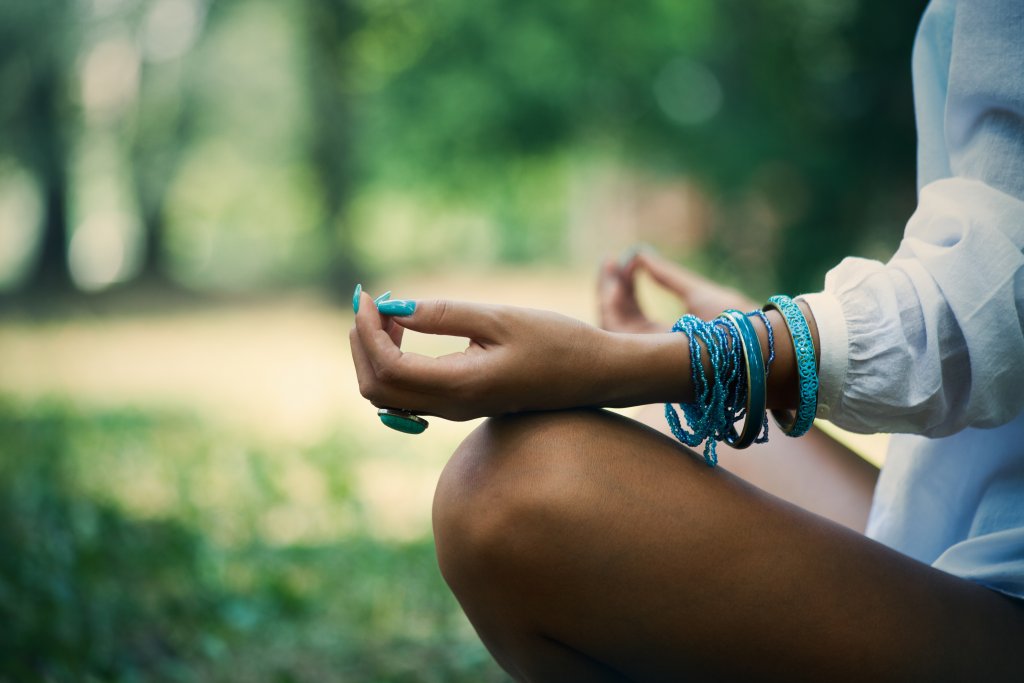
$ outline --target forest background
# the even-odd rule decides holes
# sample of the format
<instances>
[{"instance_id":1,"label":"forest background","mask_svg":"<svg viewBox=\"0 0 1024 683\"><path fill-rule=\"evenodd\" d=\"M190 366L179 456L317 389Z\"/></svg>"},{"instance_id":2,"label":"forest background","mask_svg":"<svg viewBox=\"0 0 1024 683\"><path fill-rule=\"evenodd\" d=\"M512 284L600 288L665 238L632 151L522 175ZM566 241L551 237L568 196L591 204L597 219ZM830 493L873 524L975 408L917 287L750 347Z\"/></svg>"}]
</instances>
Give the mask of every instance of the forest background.
<instances>
[{"instance_id":1,"label":"forest background","mask_svg":"<svg viewBox=\"0 0 1024 683\"><path fill-rule=\"evenodd\" d=\"M533 305L593 320L593 278L598 260L639 242L757 297L819 289L826 270L846 255L887 258L915 204L910 49L923 2L776 0L515 0L1 0L0 10L0 621L0 680L503 681L437 575L429 531L430 492L446 456L473 425L436 423L418 440L385 431L355 389L346 343L352 288ZM644 282L644 299L668 321L679 311ZM427 353L448 349L443 339L411 340Z\"/></svg>"}]
</instances>

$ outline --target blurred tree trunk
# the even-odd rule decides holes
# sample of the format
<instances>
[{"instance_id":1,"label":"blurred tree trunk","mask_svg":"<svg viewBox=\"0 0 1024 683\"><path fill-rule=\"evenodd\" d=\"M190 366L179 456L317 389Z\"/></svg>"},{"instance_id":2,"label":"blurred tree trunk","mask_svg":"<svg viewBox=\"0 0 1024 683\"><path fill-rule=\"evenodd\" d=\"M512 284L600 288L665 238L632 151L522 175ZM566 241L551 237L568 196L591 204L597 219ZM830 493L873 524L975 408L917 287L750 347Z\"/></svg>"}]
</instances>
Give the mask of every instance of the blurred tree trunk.
<instances>
[{"instance_id":1,"label":"blurred tree trunk","mask_svg":"<svg viewBox=\"0 0 1024 683\"><path fill-rule=\"evenodd\" d=\"M138 279L153 283L168 284L172 282L168 270L165 258L164 237L166 221L164 215L164 202L162 196L160 200L150 207L145 207L141 213L141 218L145 239L138 275Z\"/></svg>"},{"instance_id":2,"label":"blurred tree trunk","mask_svg":"<svg viewBox=\"0 0 1024 683\"><path fill-rule=\"evenodd\" d=\"M130 152L132 171L132 184L144 238L143 249L136 281L163 287L175 287L166 253L167 195L191 136L191 99L187 76L169 76L162 73L162 79L149 67L144 67L142 73L142 89ZM166 79L170 81L154 86L153 81Z\"/></svg>"},{"instance_id":3,"label":"blurred tree trunk","mask_svg":"<svg viewBox=\"0 0 1024 683\"><path fill-rule=\"evenodd\" d=\"M197 50L214 25L223 20L235 0L207 0L206 8L195 41L186 53L174 57L172 62L154 63L143 59L140 77L140 90L129 147L134 197L138 207L144 242L136 282L174 289L180 288L173 277L167 251L168 193L181 164L184 154L193 140L196 128L197 110L197 74L192 52Z\"/></svg>"},{"instance_id":4,"label":"blurred tree trunk","mask_svg":"<svg viewBox=\"0 0 1024 683\"><path fill-rule=\"evenodd\" d=\"M28 137L30 166L37 177L43 201L43 213L39 246L36 262L24 284L32 290L58 294L75 290L69 270L68 249L70 237L69 214L69 200L70 192L68 168L69 156L68 109L65 105L66 81L63 71L66 66L54 60L52 67L39 74L26 105L30 116Z\"/></svg>"},{"instance_id":5,"label":"blurred tree trunk","mask_svg":"<svg viewBox=\"0 0 1024 683\"><path fill-rule=\"evenodd\" d=\"M69 166L75 112L68 97L77 49L79 25L73 0L9 0L0 4L0 94L0 153L8 154L33 175L39 188L42 202L42 215L39 225L39 245L35 260L27 271L23 288L33 293L64 294L74 290L68 258L70 189Z\"/></svg>"},{"instance_id":6,"label":"blurred tree trunk","mask_svg":"<svg viewBox=\"0 0 1024 683\"><path fill-rule=\"evenodd\" d=\"M362 18L357 2L353 0L307 0L304 14L307 43L307 72L311 118L309 145L310 160L319 186L322 209L321 235L328 256L325 265L327 285L332 294L346 295L364 273L354 257L353 231L347 214L356 179L353 149L353 120L350 96L346 82L350 65L349 55L350 41Z\"/></svg>"},{"instance_id":7,"label":"blurred tree trunk","mask_svg":"<svg viewBox=\"0 0 1024 683\"><path fill-rule=\"evenodd\" d=\"M40 244L35 265L26 281L26 286L35 291L57 294L73 291L75 288L70 275L68 255L69 228L68 223L68 186L66 172L62 169L55 169L50 173L44 173L40 179L43 197L43 215Z\"/></svg>"}]
</instances>

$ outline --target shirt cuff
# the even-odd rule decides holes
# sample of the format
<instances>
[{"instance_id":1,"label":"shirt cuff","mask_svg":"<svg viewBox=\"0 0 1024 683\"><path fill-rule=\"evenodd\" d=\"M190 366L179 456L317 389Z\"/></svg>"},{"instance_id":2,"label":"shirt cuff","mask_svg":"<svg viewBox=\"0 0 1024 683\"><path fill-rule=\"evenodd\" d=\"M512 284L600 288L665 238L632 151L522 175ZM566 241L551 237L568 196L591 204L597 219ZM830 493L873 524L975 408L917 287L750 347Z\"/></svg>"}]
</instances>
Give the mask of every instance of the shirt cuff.
<instances>
[{"instance_id":1,"label":"shirt cuff","mask_svg":"<svg viewBox=\"0 0 1024 683\"><path fill-rule=\"evenodd\" d=\"M799 296L810 308L817 328L820 348L819 373L819 389L816 416L823 419L830 419L833 412L840 402L842 389L846 381L849 357L847 323L838 297L827 291Z\"/></svg>"}]
</instances>

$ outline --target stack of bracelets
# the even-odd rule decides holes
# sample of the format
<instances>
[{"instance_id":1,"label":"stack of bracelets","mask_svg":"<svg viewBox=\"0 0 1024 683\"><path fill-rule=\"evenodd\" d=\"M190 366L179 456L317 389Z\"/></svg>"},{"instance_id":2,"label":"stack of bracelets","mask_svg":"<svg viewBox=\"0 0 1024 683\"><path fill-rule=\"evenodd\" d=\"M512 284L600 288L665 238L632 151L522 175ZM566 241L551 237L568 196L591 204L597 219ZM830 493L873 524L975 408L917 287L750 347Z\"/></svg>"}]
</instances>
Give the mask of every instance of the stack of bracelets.
<instances>
[{"instance_id":1,"label":"stack of bracelets","mask_svg":"<svg viewBox=\"0 0 1024 683\"><path fill-rule=\"evenodd\" d=\"M812 424L817 408L818 381L813 340L801 309L786 295L771 296L763 309L746 313L731 308L712 321L706 321L691 315L684 315L673 325L672 332L684 332L689 340L691 377L695 402L680 405L690 431L685 428L672 404L666 404L666 416L675 438L693 448L704 442L703 456L709 467L717 464L716 442L723 441L734 448L745 448L754 443L765 443L768 439L766 379L774 357L774 332L765 311L774 309L782 315L791 336L798 370L799 404L795 413L772 410L773 417L786 435L795 437L805 434ZM750 320L752 316L759 316L767 329L769 357L765 364L755 329ZM702 345L706 349L712 373L708 378L702 359ZM738 433L735 426L742 419L744 423L742 431Z\"/></svg>"}]
</instances>

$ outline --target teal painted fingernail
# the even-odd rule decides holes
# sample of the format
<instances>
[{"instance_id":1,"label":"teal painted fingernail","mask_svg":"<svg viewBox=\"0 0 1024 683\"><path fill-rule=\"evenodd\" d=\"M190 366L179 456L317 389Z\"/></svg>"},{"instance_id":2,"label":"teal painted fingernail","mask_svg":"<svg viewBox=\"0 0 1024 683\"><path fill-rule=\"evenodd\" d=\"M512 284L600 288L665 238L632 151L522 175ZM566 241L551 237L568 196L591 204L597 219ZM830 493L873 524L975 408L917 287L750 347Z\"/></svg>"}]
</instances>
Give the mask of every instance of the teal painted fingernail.
<instances>
[{"instance_id":1,"label":"teal painted fingernail","mask_svg":"<svg viewBox=\"0 0 1024 683\"><path fill-rule=\"evenodd\" d=\"M381 314L393 316L408 316L414 313L416 306L416 302L412 300L387 300L377 304L378 310Z\"/></svg>"},{"instance_id":2,"label":"teal painted fingernail","mask_svg":"<svg viewBox=\"0 0 1024 683\"><path fill-rule=\"evenodd\" d=\"M391 290L389 290L374 299L375 304L378 304L389 299L391 295Z\"/></svg>"},{"instance_id":3,"label":"teal painted fingernail","mask_svg":"<svg viewBox=\"0 0 1024 683\"><path fill-rule=\"evenodd\" d=\"M352 302L353 309L354 313L358 313L362 289L361 284L357 284L354 291Z\"/></svg>"}]
</instances>

